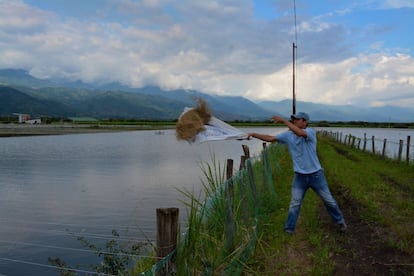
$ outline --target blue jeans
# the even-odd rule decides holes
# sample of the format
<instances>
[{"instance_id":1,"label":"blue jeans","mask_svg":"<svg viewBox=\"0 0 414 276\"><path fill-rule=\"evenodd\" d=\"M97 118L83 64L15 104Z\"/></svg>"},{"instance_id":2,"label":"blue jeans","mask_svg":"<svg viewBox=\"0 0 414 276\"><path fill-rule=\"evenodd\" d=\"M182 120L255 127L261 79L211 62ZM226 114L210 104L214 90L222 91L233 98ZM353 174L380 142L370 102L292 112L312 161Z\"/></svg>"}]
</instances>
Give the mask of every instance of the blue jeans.
<instances>
[{"instance_id":1,"label":"blue jeans","mask_svg":"<svg viewBox=\"0 0 414 276\"><path fill-rule=\"evenodd\" d=\"M288 213L288 217L285 226L285 231L293 232L295 228L300 211L301 205L305 195L306 191L310 188L321 198L329 214L336 224L340 224L344 223L344 219L337 203L333 197L329 189L323 170L320 170L316 172L311 174L302 174L296 173L292 184L291 195L291 200Z\"/></svg>"}]
</instances>

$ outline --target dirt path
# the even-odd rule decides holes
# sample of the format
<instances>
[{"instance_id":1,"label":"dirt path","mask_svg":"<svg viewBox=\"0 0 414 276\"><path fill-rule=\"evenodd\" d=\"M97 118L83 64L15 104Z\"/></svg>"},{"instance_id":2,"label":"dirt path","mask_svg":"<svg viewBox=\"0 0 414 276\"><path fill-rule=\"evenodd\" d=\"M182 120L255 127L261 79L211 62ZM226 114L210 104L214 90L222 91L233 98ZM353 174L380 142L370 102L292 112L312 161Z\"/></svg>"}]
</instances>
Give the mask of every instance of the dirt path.
<instances>
[{"instance_id":1,"label":"dirt path","mask_svg":"<svg viewBox=\"0 0 414 276\"><path fill-rule=\"evenodd\" d=\"M376 224L369 224L360 218L361 208L358 203L352 201L346 195L348 191L342 190L337 198L347 222L348 228L346 233L339 233L334 229L330 218L328 217L325 209L321 206L320 214L324 227L331 228L326 231L333 234L336 241L335 250L337 252L333 258L336 264L336 275L414 275L414 257L391 246L388 243L391 233L381 226Z\"/></svg>"}]
</instances>

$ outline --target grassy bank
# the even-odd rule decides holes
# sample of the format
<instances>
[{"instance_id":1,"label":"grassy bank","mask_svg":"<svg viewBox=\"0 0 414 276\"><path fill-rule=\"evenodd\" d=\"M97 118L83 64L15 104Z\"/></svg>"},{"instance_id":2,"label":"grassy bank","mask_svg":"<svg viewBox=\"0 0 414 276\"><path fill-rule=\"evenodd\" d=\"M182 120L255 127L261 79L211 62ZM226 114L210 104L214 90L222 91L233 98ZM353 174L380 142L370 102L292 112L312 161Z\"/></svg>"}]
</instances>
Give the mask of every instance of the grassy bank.
<instances>
[{"instance_id":1,"label":"grassy bank","mask_svg":"<svg viewBox=\"0 0 414 276\"><path fill-rule=\"evenodd\" d=\"M278 195L277 211L266 214L263 220L264 232L250 264L251 270L260 275L345 275L354 274L379 275L389 274L412 275L414 271L414 171L412 165L400 164L392 161L351 149L321 136L318 145L318 152L333 194L340 206L349 225L348 231L343 233L338 232L328 216L320 201L312 191L308 191L302 209L295 236L290 236L282 233L290 197L290 184L292 179L291 162L287 152L279 158L281 170L274 175L274 181Z\"/></svg>"},{"instance_id":2,"label":"grassy bank","mask_svg":"<svg viewBox=\"0 0 414 276\"><path fill-rule=\"evenodd\" d=\"M195 199L191 200L190 232L191 242L182 244L178 251L178 266L192 272L203 273L210 271L207 275L226 274L229 268L239 271L243 275L386 275L412 275L414 271L414 171L412 165L403 164L356 150L325 137L319 137L318 153L332 191L342 210L348 225L347 233L340 232L327 214L322 203L312 191L308 191L305 198L295 234L290 236L283 231L290 199L290 188L293 175L291 159L286 147L278 145L270 147L269 156L276 195L272 194L261 178L262 164L259 159L255 164L255 180L259 197L255 204L257 212L257 224L251 229L255 229L254 237L249 233L247 224L241 219L236 219L236 248L228 253L224 249L229 236L225 233L225 194L221 195L217 200L218 205L211 209L209 220L213 219L213 223L205 222L199 214L206 211L202 202ZM240 213L243 205L236 200L236 216ZM246 250L256 238L253 251ZM223 174L221 178L213 184L217 187L223 180ZM247 259L240 258L246 251L250 255ZM209 167L209 172L224 171Z\"/></svg>"}]
</instances>

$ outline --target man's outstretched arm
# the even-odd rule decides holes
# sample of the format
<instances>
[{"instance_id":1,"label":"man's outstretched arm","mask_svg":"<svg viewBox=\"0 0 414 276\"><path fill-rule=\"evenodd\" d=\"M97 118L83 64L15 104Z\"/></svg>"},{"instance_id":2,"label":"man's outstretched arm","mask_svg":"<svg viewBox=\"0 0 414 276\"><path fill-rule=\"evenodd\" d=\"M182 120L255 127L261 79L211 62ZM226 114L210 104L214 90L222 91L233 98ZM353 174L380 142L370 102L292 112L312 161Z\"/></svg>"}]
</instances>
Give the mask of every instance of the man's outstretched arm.
<instances>
[{"instance_id":1,"label":"man's outstretched arm","mask_svg":"<svg viewBox=\"0 0 414 276\"><path fill-rule=\"evenodd\" d=\"M255 133L250 133L248 134L249 140L251 137L259 139L266 142L275 142L277 141L275 137L271 135Z\"/></svg>"},{"instance_id":2,"label":"man's outstretched arm","mask_svg":"<svg viewBox=\"0 0 414 276\"><path fill-rule=\"evenodd\" d=\"M288 120L284 118L277 116L273 116L271 120L277 123L282 123L284 124L292 131L298 136L307 137L307 133L305 130L298 127Z\"/></svg>"}]
</instances>

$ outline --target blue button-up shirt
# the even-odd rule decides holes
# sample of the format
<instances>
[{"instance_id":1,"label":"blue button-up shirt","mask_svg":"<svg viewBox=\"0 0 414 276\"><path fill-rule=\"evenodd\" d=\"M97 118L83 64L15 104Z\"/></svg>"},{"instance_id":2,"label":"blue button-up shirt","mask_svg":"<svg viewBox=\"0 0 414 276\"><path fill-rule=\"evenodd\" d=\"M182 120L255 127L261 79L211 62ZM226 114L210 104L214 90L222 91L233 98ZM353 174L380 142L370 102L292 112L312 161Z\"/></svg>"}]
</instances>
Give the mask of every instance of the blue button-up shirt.
<instances>
[{"instance_id":1,"label":"blue button-up shirt","mask_svg":"<svg viewBox=\"0 0 414 276\"><path fill-rule=\"evenodd\" d=\"M307 138L298 136L292 131L288 131L280 133L275 136L276 140L280 143L287 144L290 153L292 157L294 172L304 174L309 174L313 173L322 169L321 165L318 158L316 150L317 139L315 130L311 128L306 128Z\"/></svg>"}]
</instances>

